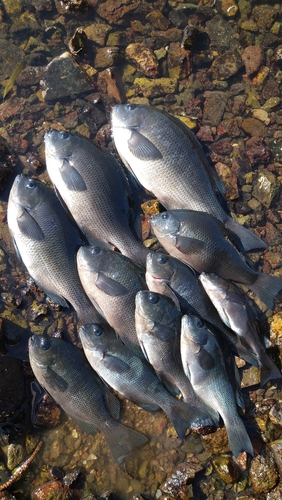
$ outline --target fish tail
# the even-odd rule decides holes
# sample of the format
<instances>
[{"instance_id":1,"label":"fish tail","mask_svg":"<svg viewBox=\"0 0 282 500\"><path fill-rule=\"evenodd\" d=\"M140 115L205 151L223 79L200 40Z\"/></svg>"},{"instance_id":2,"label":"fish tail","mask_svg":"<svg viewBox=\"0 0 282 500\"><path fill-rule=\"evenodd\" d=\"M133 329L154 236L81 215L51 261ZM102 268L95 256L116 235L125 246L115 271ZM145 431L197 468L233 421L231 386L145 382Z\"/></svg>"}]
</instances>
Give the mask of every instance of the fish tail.
<instances>
[{"instance_id":1,"label":"fish tail","mask_svg":"<svg viewBox=\"0 0 282 500\"><path fill-rule=\"evenodd\" d=\"M264 350L263 353L260 357L261 364L260 368L261 382L261 386L264 386L268 381L273 380L281 379L282 375L281 375L280 371L273 361Z\"/></svg>"},{"instance_id":2,"label":"fish tail","mask_svg":"<svg viewBox=\"0 0 282 500\"><path fill-rule=\"evenodd\" d=\"M239 223L230 217L224 224L226 228L237 235L240 240L243 247L246 252L256 249L263 249L267 248L267 244L263 240L257 236L250 230Z\"/></svg>"},{"instance_id":3,"label":"fish tail","mask_svg":"<svg viewBox=\"0 0 282 500\"><path fill-rule=\"evenodd\" d=\"M148 440L146 436L117 422L111 432L105 433L105 438L109 447L112 456L117 464L120 464L129 452L139 446L145 444Z\"/></svg>"},{"instance_id":4,"label":"fish tail","mask_svg":"<svg viewBox=\"0 0 282 500\"><path fill-rule=\"evenodd\" d=\"M236 418L232 418L232 420L224 420L225 425L232 454L236 457L243 451L245 451L253 456L254 454L253 447L243 422L239 416L236 416Z\"/></svg>"},{"instance_id":5,"label":"fish tail","mask_svg":"<svg viewBox=\"0 0 282 500\"><path fill-rule=\"evenodd\" d=\"M249 287L260 299L263 302L270 308L272 309L274 305L274 300L277 294L282 288L282 280L279 276L269 275L262 273L258 273L257 278L253 284L249 285Z\"/></svg>"},{"instance_id":6,"label":"fish tail","mask_svg":"<svg viewBox=\"0 0 282 500\"><path fill-rule=\"evenodd\" d=\"M120 249L123 254L138 264L145 268L146 266L146 259L149 252L149 250L142 244L137 241L133 243L135 244L124 245L122 249Z\"/></svg>"},{"instance_id":7,"label":"fish tail","mask_svg":"<svg viewBox=\"0 0 282 500\"><path fill-rule=\"evenodd\" d=\"M213 427L215 424L213 420L208 413L206 414L197 408L179 400L175 398L175 403L168 408L164 409L174 427L180 439L183 440L185 436L187 429L190 428L198 431L204 427Z\"/></svg>"}]
</instances>

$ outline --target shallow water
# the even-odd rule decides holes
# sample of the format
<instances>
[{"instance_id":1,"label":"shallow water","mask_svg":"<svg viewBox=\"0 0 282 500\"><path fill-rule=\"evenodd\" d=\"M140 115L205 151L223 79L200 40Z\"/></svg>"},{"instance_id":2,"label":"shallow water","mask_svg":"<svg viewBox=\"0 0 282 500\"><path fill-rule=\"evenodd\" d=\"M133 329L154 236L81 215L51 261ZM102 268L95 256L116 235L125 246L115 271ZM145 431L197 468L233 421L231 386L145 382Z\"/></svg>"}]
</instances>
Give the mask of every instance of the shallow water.
<instances>
[{"instance_id":1,"label":"shallow water","mask_svg":"<svg viewBox=\"0 0 282 500\"><path fill-rule=\"evenodd\" d=\"M23 444L27 433L39 435L44 444L25 477L12 487L16 498L29 498L33 489L49 480L49 469L55 465L67 471L81 466L85 480L85 489L97 494L113 490L122 500L130 499L136 494L145 494L153 497L161 495L160 487L180 463L191 461L191 454L197 457L203 469L186 493L186 498L204 499L235 498L244 494L255 495L246 471L234 484L226 484L214 471L211 460L217 442L219 453L228 452L228 446L222 442L224 431L218 431L210 445L199 436L191 432L182 444L163 412L150 413L122 399L122 423L145 434L149 440L147 444L131 453L120 468L114 464L102 434L87 437L74 422L62 415L60 424L53 429L37 430L30 423L31 396L29 386L32 377L27 362L26 340L29 333L62 332L66 341L76 337L76 320L74 314L59 310L53 305L48 304L47 313L36 314L34 302L45 304L47 298L31 285L26 287L27 274L17 259L8 231L5 216L9 190L16 174L20 172L29 173L49 183L44 164L43 134L51 126L64 127L68 130L79 132L107 146L114 152L108 125L111 106L126 99L138 102L145 101L158 106L176 115L188 116L196 133L202 123L202 117L199 113L207 90L224 92L226 96L225 113L221 120L239 116L249 117L267 101L267 92L262 96L265 86L253 81L255 76L246 77L243 65L235 74L225 79L218 78L209 72L211 62L196 66L188 51L181 66L170 61L180 56L180 44L186 23L196 24L204 34L207 24L217 12L230 25L240 53L249 45L262 44L264 54L259 75L264 73L262 68L269 67L271 77L278 85L277 93L281 96L282 67L279 59L273 62L277 49L282 42L282 30L275 32L274 24L282 22L282 7L272 2L239 2L240 9L234 18L226 16L227 2L195 1L184 5L179 1L136 2L134 9L121 20L115 15L119 2L114 2L108 19L102 18L91 8L81 11L67 11L59 2L55 4L38 0L12 2L3 1L0 41L0 79L3 94L8 91L4 80L10 78L20 61L24 61L25 67L42 68L56 56L68 50L70 40L77 27L86 27L97 22L109 25L109 31L122 50L121 61L114 62L116 79L104 83L95 76L92 89L77 95L43 101L40 71L31 77L23 72L11 83L11 89L0 103L0 135L6 139L12 153L16 154L17 164L4 186L0 199L0 245L4 252L1 262L1 292L0 317L4 319L5 342L14 345L22 334L22 344L7 348L9 354L23 360L23 375L26 385L24 410L5 416L15 424L22 423L24 430L13 438ZM270 207L253 203L253 209L246 213L246 203L253 199L250 181L242 181L239 186L240 198L229 201L229 209L244 216L248 214L247 223L260 233L266 233L270 249L264 256L253 256L263 270L282 276L281 229L282 200L278 195ZM213 164L230 157L238 161L233 170L240 180L247 172L267 169L275 174L280 182L282 171L279 154L270 156L268 162L263 155L263 147L272 148L275 139L278 153L282 138L282 117L280 103L267 111L270 121L265 127L262 147L257 153L259 158L246 168L245 142L257 134L242 129L238 136L233 136L228 148L223 144L211 153ZM124 57L123 52L129 42L145 42L158 54L159 75L154 78L171 76L175 85L173 91L155 90L153 96L142 83L136 84L135 77L144 77L144 69L137 69L137 63ZM251 374L244 374L245 395L258 404L265 398L282 399L275 385L266 392L255 385L250 393L248 387L258 382L257 371L253 370ZM257 432L251 418L246 420L248 431L260 450L261 434L266 443L280 438L281 430L269 422ZM78 53L76 57L79 63L94 66L95 50L102 48L100 41L98 45L92 44L85 54ZM161 17L160 28L152 27L146 16L152 11L162 11L165 19L170 19L169 34ZM202 36L196 49L200 52L208 48L206 38ZM263 16L251 11L256 5L268 6ZM218 138L228 138L228 131L220 136L216 125L211 125L211 132ZM21 297L19 308L7 297L7 293ZM279 362L281 340L277 333L275 353ZM242 29L242 22L255 22L257 29ZM194 103L189 112L185 111L191 98L200 98L200 103ZM99 75L107 69L105 56L98 70ZM242 84L242 90L237 93L229 89L234 84ZM213 141L203 136L203 143L206 149ZM38 167L29 154L35 155L43 165ZM260 304L270 323L271 312ZM219 55L214 45L210 53L215 58ZM248 98L240 108L240 95ZM281 302L277 299L276 312L281 311ZM264 321L264 330L269 335L269 325ZM5 464L7 450L4 446L3 460ZM171 50L169 63L166 51ZM202 10L197 14L198 3Z\"/></svg>"}]
</instances>

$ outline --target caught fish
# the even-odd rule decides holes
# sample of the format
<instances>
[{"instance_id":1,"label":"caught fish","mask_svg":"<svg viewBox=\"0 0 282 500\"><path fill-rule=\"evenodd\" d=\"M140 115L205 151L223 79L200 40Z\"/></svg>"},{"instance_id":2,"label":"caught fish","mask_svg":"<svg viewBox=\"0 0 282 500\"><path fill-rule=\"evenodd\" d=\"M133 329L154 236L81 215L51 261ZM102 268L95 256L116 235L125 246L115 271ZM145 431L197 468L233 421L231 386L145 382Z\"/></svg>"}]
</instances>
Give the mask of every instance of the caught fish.
<instances>
[{"instance_id":1,"label":"caught fish","mask_svg":"<svg viewBox=\"0 0 282 500\"><path fill-rule=\"evenodd\" d=\"M60 130L50 130L45 136L45 145L46 163L49 176L79 227L86 236L90 244L102 243L108 247L117 247L123 254L144 265L148 251L135 237L129 224L130 214L127 191L128 185L126 178L120 165L111 154L97 145L92 143L85 138Z\"/></svg>"},{"instance_id":2,"label":"caught fish","mask_svg":"<svg viewBox=\"0 0 282 500\"><path fill-rule=\"evenodd\" d=\"M184 370L194 389L197 394L210 409L221 416L225 425L231 449L234 456L237 457L241 451L245 451L253 455L253 448L249 437L242 421L237 412L236 404L233 391L228 379L221 350L213 334L208 330L197 316L191 315L184 315L182 319L181 338L181 355Z\"/></svg>"},{"instance_id":3,"label":"caught fish","mask_svg":"<svg viewBox=\"0 0 282 500\"><path fill-rule=\"evenodd\" d=\"M79 332L84 351L89 362L95 369L103 380L111 387L119 392L123 396L149 410L155 410L162 408L167 415L174 426L180 439L184 439L187 428L195 428L195 431L204 424L211 425L213 422L197 409L175 398L167 392L162 383L146 363L132 353L116 336L114 332L108 329L94 324L84 326Z\"/></svg>"},{"instance_id":4,"label":"caught fish","mask_svg":"<svg viewBox=\"0 0 282 500\"><path fill-rule=\"evenodd\" d=\"M182 315L170 298L160 294L145 290L141 290L136 295L136 310L135 314L136 328L137 335L144 354L165 386L172 394L176 395L181 392L184 401L198 408L203 412L209 413L202 403L196 395L189 380L184 373L180 353L180 341L181 319Z\"/></svg>"},{"instance_id":5,"label":"caught fish","mask_svg":"<svg viewBox=\"0 0 282 500\"><path fill-rule=\"evenodd\" d=\"M209 213L221 221L228 229L237 234L243 247L247 251L256 248L266 248L266 244L252 232L235 221L225 212L219 201L220 196L222 199L223 186L216 173L208 163L201 146L194 134L178 119L152 106L129 104L121 104L115 106L112 111L112 127L115 144L118 152L124 163L146 189L155 195L167 210L176 209L187 209Z\"/></svg>"},{"instance_id":6,"label":"caught fish","mask_svg":"<svg viewBox=\"0 0 282 500\"><path fill-rule=\"evenodd\" d=\"M248 305L245 294L233 283L213 274L201 273L200 279L208 295L217 309L222 321L238 335L244 345L245 344L257 359L257 366L259 366L261 371L261 383L264 385L270 380L281 378L281 373L275 364L267 354L264 347L259 338L255 322Z\"/></svg>"},{"instance_id":7,"label":"caught fish","mask_svg":"<svg viewBox=\"0 0 282 500\"><path fill-rule=\"evenodd\" d=\"M89 300L80 283L76 265L76 254L79 246L83 243L79 235L78 228L73 225L55 194L52 190L42 183L25 175L18 175L14 182L9 196L7 217L9 229L13 239L17 253L26 267L30 275L42 290L55 302L65 307L72 305L76 311L79 318L82 322L88 321L105 322Z\"/></svg>"},{"instance_id":8,"label":"caught fish","mask_svg":"<svg viewBox=\"0 0 282 500\"><path fill-rule=\"evenodd\" d=\"M92 302L98 304L108 322L126 345L138 356L144 358L140 347L135 328L135 295L140 290L146 288L146 284L144 274L144 269L125 256L116 252L100 247L92 247L86 246L80 248L77 255L77 260L78 272L83 286L88 296Z\"/></svg>"},{"instance_id":9,"label":"caught fish","mask_svg":"<svg viewBox=\"0 0 282 500\"><path fill-rule=\"evenodd\" d=\"M117 421L119 413L119 403L117 399L103 384L96 373L91 368L82 352L72 345L60 339L34 335L29 339L29 356L31 367L36 378L41 385L62 408L81 428L85 432L89 434L95 433L99 430L103 433L112 455L115 461L120 464L129 451L147 442L147 438L140 433L128 428Z\"/></svg>"},{"instance_id":10,"label":"caught fish","mask_svg":"<svg viewBox=\"0 0 282 500\"><path fill-rule=\"evenodd\" d=\"M214 273L222 277L248 286L269 308L273 308L275 296L282 288L282 278L266 274L252 269L246 264L233 244L233 237L218 220L206 213L187 210L171 210L151 217L151 226L158 239L167 252L186 263L199 272Z\"/></svg>"}]
</instances>

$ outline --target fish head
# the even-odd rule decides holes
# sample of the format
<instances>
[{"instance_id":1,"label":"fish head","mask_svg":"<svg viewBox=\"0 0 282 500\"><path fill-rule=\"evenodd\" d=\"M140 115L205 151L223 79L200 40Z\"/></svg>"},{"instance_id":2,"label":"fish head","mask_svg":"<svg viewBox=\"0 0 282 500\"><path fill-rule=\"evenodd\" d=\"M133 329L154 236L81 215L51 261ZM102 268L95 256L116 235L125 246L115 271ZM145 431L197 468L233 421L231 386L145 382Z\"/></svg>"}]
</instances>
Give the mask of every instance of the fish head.
<instances>
[{"instance_id":1,"label":"fish head","mask_svg":"<svg viewBox=\"0 0 282 500\"><path fill-rule=\"evenodd\" d=\"M61 339L52 338L46 335L34 335L29 338L28 348L29 352L29 358L38 365L46 368L52 366L55 362L57 358L58 354L58 346L56 341Z\"/></svg>"},{"instance_id":2,"label":"fish head","mask_svg":"<svg viewBox=\"0 0 282 500\"><path fill-rule=\"evenodd\" d=\"M153 215L150 220L151 226L154 233L158 239L163 238L168 238L172 239L176 238L176 236L180 228L180 222L174 214L169 211L166 211L159 214Z\"/></svg>"},{"instance_id":3,"label":"fish head","mask_svg":"<svg viewBox=\"0 0 282 500\"><path fill-rule=\"evenodd\" d=\"M78 268L93 273L93 277L97 273L104 271L108 268L109 263L108 254L104 248L96 246L83 246L79 248L77 255L77 262Z\"/></svg>"},{"instance_id":4,"label":"fish head","mask_svg":"<svg viewBox=\"0 0 282 500\"><path fill-rule=\"evenodd\" d=\"M205 346L208 341L208 331L205 325L202 320L198 316L191 314L182 316L181 325L181 342L187 342L189 345L192 352L198 352L201 346Z\"/></svg>"},{"instance_id":5,"label":"fish head","mask_svg":"<svg viewBox=\"0 0 282 500\"><path fill-rule=\"evenodd\" d=\"M84 349L93 350L104 350L108 346L112 339L116 337L115 331L108 325L104 324L102 325L93 323L91 324L87 324L82 326L79 330L79 335Z\"/></svg>"},{"instance_id":6,"label":"fish head","mask_svg":"<svg viewBox=\"0 0 282 500\"><path fill-rule=\"evenodd\" d=\"M173 275L174 271L173 260L167 255L161 253L155 252L151 252L147 255L146 264L146 271L156 280L163 280L169 282Z\"/></svg>"},{"instance_id":7,"label":"fish head","mask_svg":"<svg viewBox=\"0 0 282 500\"><path fill-rule=\"evenodd\" d=\"M16 176L10 192L9 201L11 201L24 209L29 210L34 209L42 200L46 195L44 185L38 181L24 174L21 174Z\"/></svg>"},{"instance_id":8,"label":"fish head","mask_svg":"<svg viewBox=\"0 0 282 500\"><path fill-rule=\"evenodd\" d=\"M142 132L146 126L146 122L148 126L149 125L148 121L156 116L156 109L148 105L136 104L131 103L127 104L119 104L113 107L111 116L112 126L113 128L134 129Z\"/></svg>"},{"instance_id":9,"label":"fish head","mask_svg":"<svg viewBox=\"0 0 282 500\"><path fill-rule=\"evenodd\" d=\"M51 157L49 158L64 159L69 158L72 156L76 141L76 137L64 130L60 130L52 129L44 135L45 146L46 158Z\"/></svg>"},{"instance_id":10,"label":"fish head","mask_svg":"<svg viewBox=\"0 0 282 500\"><path fill-rule=\"evenodd\" d=\"M220 299L226 299L230 283L228 281L213 273L209 274L202 272L199 277L200 280L210 298L215 297L219 300Z\"/></svg>"}]
</instances>

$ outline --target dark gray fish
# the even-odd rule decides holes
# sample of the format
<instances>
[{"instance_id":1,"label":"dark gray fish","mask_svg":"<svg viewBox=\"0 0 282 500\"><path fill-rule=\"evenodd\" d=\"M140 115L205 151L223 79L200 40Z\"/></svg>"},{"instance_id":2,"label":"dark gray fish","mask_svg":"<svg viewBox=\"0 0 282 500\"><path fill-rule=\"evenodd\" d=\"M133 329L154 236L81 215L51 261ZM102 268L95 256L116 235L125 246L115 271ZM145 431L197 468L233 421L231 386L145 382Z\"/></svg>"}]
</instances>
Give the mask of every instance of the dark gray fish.
<instances>
[{"instance_id":1,"label":"dark gray fish","mask_svg":"<svg viewBox=\"0 0 282 500\"><path fill-rule=\"evenodd\" d=\"M79 280L76 264L76 255L78 248L82 243L78 228L72 224L60 202L52 190L42 183L25 175L18 175L13 183L8 202L8 225L18 254L33 279L53 301L67 308L69 303L73 306L82 322L105 321L96 310L86 295Z\"/></svg>"},{"instance_id":2,"label":"dark gray fish","mask_svg":"<svg viewBox=\"0 0 282 500\"><path fill-rule=\"evenodd\" d=\"M224 278L246 285L271 309L274 304L274 298L282 287L282 279L276 276L268 275L250 268L244 261L242 257L233 244L232 236L218 220L206 213L187 210L171 210L151 217L151 225L155 234L166 251L175 257L183 261L199 272L214 273Z\"/></svg>"},{"instance_id":3,"label":"dark gray fish","mask_svg":"<svg viewBox=\"0 0 282 500\"><path fill-rule=\"evenodd\" d=\"M77 255L77 262L78 270L81 282L88 296L93 303L97 303L108 322L127 346L138 356L144 358L140 347L135 328L135 295L140 290L146 288L145 273L144 269L122 254L100 247L89 247L85 246L80 248Z\"/></svg>"},{"instance_id":4,"label":"dark gray fish","mask_svg":"<svg viewBox=\"0 0 282 500\"><path fill-rule=\"evenodd\" d=\"M266 248L266 244L252 232L239 224L226 214L220 203L216 193L222 193L223 187L216 173L208 163L201 146L194 134L178 119L152 106L129 104L121 104L114 107L112 111L112 127L115 144L121 158L127 167L131 170L142 185L148 190L155 195L166 209L187 209L206 212L217 218L229 229L238 235L245 250L248 251L255 248Z\"/></svg>"},{"instance_id":5,"label":"dark gray fish","mask_svg":"<svg viewBox=\"0 0 282 500\"><path fill-rule=\"evenodd\" d=\"M137 335L144 354L153 367L156 373L165 386L172 394L176 395L181 392L184 401L198 408L208 415L208 411L196 395L189 380L186 376L183 369L180 352L181 313L176 307L172 300L166 296L146 290L141 290L136 295L136 309L135 313L136 329Z\"/></svg>"},{"instance_id":6,"label":"dark gray fish","mask_svg":"<svg viewBox=\"0 0 282 500\"><path fill-rule=\"evenodd\" d=\"M58 192L80 228L86 236L90 244L96 244L100 241L107 247L115 246L124 254L141 264L145 264L147 250L135 237L129 225L130 217L130 211L127 192L128 186L126 178L120 165L111 154L104 149L80 136L73 135L65 131L50 130L45 136L45 142L46 162L48 173Z\"/></svg>"},{"instance_id":7,"label":"dark gray fish","mask_svg":"<svg viewBox=\"0 0 282 500\"><path fill-rule=\"evenodd\" d=\"M155 410L162 408L167 415L174 426L180 439L184 439L187 428L193 428L196 430L204 425L212 425L212 421L205 416L201 411L175 398L167 392L162 383L146 363L132 353L116 336L114 332L98 325L91 324L85 326L79 330L80 337L84 351L89 362L93 366L100 376L109 386L118 391L121 395L145 408Z\"/></svg>"},{"instance_id":8,"label":"dark gray fish","mask_svg":"<svg viewBox=\"0 0 282 500\"><path fill-rule=\"evenodd\" d=\"M245 294L233 283L213 274L201 273L200 279L208 295L217 309L222 321L238 335L244 345L245 344L257 359L257 364L261 370L261 383L264 385L270 380L281 378L281 373L275 364L267 354L263 345L260 340L255 322L248 305Z\"/></svg>"},{"instance_id":9,"label":"dark gray fish","mask_svg":"<svg viewBox=\"0 0 282 500\"><path fill-rule=\"evenodd\" d=\"M181 355L184 370L198 396L202 399L207 406L217 414L221 415L225 425L231 449L234 456L237 457L241 451L245 451L253 455L253 448L250 440L243 423L237 412L236 404L233 391L228 379L221 350L213 334L206 328L198 317L193 315L184 315L182 319L181 340Z\"/></svg>"},{"instance_id":10,"label":"dark gray fish","mask_svg":"<svg viewBox=\"0 0 282 500\"><path fill-rule=\"evenodd\" d=\"M117 421L119 413L119 403L117 399L104 385L89 365L82 351L58 338L50 338L46 336L31 336L29 343L29 358L32 369L37 380L41 385L62 408L86 433L91 434L100 430L104 435L114 460L119 464L129 451L146 442L147 438L140 433L126 427Z\"/></svg>"}]
</instances>

